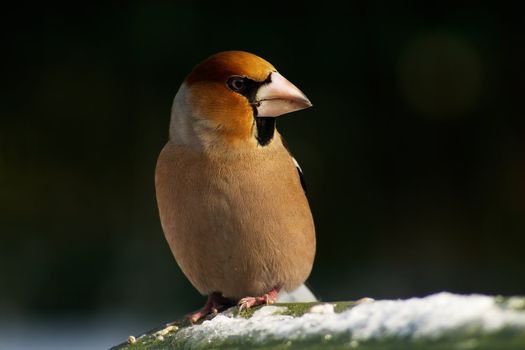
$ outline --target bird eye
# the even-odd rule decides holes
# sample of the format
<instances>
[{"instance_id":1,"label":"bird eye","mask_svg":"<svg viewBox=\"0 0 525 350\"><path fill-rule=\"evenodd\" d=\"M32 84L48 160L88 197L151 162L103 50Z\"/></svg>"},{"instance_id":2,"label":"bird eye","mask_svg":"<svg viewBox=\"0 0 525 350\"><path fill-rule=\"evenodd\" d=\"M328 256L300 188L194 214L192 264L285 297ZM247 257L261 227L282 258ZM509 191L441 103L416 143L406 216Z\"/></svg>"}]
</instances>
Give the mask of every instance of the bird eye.
<instances>
[{"instance_id":1,"label":"bird eye","mask_svg":"<svg viewBox=\"0 0 525 350\"><path fill-rule=\"evenodd\" d=\"M228 85L231 90L238 92L242 92L245 88L246 85L243 77L235 76L233 77L231 77L228 81Z\"/></svg>"}]
</instances>

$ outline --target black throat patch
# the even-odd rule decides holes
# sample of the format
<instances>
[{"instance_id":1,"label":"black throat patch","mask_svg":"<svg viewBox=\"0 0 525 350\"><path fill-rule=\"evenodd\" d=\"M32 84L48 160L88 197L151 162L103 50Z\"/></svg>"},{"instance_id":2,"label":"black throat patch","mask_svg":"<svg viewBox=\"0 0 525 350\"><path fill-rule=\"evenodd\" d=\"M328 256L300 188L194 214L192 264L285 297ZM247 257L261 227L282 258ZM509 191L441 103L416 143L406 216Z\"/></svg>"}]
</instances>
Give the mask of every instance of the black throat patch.
<instances>
[{"instance_id":1,"label":"black throat patch","mask_svg":"<svg viewBox=\"0 0 525 350\"><path fill-rule=\"evenodd\" d=\"M258 142L261 146L266 146L273 138L275 130L276 118L272 117L259 117L255 116L256 130L256 138Z\"/></svg>"},{"instance_id":2,"label":"black throat patch","mask_svg":"<svg viewBox=\"0 0 525 350\"><path fill-rule=\"evenodd\" d=\"M256 127L256 138L260 146L266 146L272 139L274 135L276 122L274 117L270 117L258 116L256 96L258 89L263 85L271 83L271 72L264 81L255 81L247 77L235 76L230 77L227 82L228 87L234 91L246 97L253 110L253 114ZM238 84L243 83L238 86L234 84Z\"/></svg>"}]
</instances>

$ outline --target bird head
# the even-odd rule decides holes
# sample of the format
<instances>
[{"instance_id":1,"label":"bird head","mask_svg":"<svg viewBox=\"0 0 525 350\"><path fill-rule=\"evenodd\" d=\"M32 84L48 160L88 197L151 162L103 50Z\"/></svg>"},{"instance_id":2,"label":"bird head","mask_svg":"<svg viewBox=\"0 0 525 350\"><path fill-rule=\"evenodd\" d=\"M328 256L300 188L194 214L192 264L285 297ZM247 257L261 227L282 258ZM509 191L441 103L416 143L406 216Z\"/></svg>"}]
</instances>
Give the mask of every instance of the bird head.
<instances>
[{"instance_id":1,"label":"bird head","mask_svg":"<svg viewBox=\"0 0 525 350\"><path fill-rule=\"evenodd\" d=\"M267 61L250 53L239 51L228 51L218 53L208 58L194 68L184 81L176 95L173 103L170 130L170 137L173 142L203 148L218 146L244 147L248 145L255 146L266 146L273 140L275 128L275 118L284 114L310 107L311 103L301 91L285 78Z\"/></svg>"}]
</instances>

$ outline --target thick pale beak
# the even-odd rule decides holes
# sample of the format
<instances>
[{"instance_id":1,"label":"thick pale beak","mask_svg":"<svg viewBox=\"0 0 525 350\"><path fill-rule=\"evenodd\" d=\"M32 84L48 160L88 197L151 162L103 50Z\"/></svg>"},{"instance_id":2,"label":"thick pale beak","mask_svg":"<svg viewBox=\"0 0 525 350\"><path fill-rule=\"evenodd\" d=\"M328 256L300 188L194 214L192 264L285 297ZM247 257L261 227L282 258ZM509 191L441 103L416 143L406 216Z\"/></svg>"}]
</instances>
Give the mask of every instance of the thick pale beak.
<instances>
[{"instance_id":1,"label":"thick pale beak","mask_svg":"<svg viewBox=\"0 0 525 350\"><path fill-rule=\"evenodd\" d=\"M277 72L272 72L270 76L270 82L261 86L256 94L257 110L258 117L276 117L288 113L311 107L312 105L308 99L298 88Z\"/></svg>"}]
</instances>

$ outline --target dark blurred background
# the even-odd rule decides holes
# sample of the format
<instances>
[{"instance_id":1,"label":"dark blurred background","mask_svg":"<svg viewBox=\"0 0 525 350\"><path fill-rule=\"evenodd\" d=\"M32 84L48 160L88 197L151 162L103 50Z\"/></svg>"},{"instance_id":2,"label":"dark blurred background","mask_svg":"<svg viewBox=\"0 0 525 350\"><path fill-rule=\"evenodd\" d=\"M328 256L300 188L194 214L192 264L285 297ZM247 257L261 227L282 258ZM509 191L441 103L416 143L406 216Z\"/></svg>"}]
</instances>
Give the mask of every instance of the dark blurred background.
<instances>
[{"instance_id":1,"label":"dark blurred background","mask_svg":"<svg viewBox=\"0 0 525 350\"><path fill-rule=\"evenodd\" d=\"M270 61L314 102L314 108L279 119L278 126L305 172L318 238L318 253L309 284L323 300L420 296L444 290L463 293L525 294L525 103L525 47L522 12L501 2L468 2L451 6L422 2L410 5L397 2L349 2L340 6L324 1L312 6L305 3L247 4L130 1L125 3L61 7L28 5L2 12L2 89L0 103L0 325L43 324L87 324L104 329L123 326L106 338L104 347L120 342L124 337L175 319L205 302L179 271L161 231L154 194L154 169L157 155L167 139L171 101L182 80L197 62L220 50L239 49L254 52ZM10 345L24 347L14 337L11 331Z\"/></svg>"}]
</instances>

